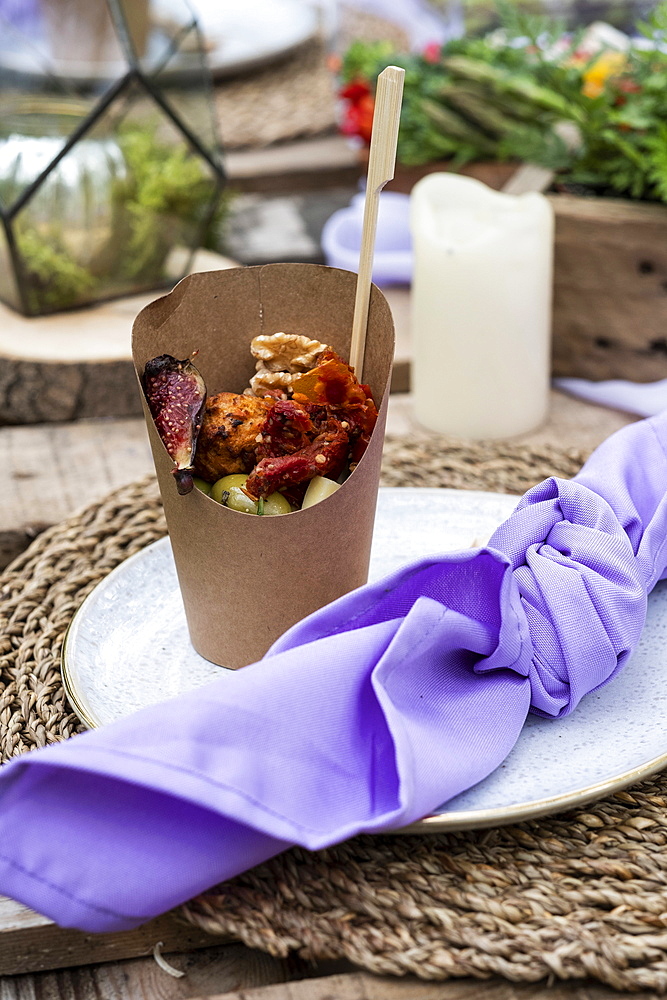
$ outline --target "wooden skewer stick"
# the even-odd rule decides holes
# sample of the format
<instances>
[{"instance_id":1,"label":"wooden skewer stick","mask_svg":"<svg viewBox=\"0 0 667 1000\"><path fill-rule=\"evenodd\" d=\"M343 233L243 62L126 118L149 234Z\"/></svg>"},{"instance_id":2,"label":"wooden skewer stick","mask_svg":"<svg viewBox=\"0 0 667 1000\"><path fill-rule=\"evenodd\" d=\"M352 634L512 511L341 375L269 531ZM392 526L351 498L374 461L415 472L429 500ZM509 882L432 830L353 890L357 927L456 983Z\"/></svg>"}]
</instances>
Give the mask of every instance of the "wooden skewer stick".
<instances>
[{"instance_id":1,"label":"wooden skewer stick","mask_svg":"<svg viewBox=\"0 0 667 1000\"><path fill-rule=\"evenodd\" d=\"M358 379L362 380L373 261L380 193L385 184L394 177L397 141L405 71L399 67L389 66L378 77L370 147L358 277L357 281L350 353L350 362Z\"/></svg>"}]
</instances>

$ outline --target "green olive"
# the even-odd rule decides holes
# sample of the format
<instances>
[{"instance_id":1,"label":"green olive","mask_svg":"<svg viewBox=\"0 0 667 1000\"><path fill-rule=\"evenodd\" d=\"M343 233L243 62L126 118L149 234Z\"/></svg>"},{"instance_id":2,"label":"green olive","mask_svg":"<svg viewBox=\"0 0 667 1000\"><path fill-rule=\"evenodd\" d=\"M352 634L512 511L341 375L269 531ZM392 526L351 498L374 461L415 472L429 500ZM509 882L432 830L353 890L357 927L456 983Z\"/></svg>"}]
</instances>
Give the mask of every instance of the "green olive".
<instances>
[{"instance_id":1,"label":"green olive","mask_svg":"<svg viewBox=\"0 0 667 1000\"><path fill-rule=\"evenodd\" d=\"M194 486L206 495L210 495L212 487L211 484L200 478L201 477L194 476L193 479Z\"/></svg>"},{"instance_id":2,"label":"green olive","mask_svg":"<svg viewBox=\"0 0 667 1000\"><path fill-rule=\"evenodd\" d=\"M223 502L222 497L225 492L229 491L233 488L237 489L245 484L248 475L240 474L236 475L229 475L220 479L212 486L210 495L212 499L219 503Z\"/></svg>"},{"instance_id":3,"label":"green olive","mask_svg":"<svg viewBox=\"0 0 667 1000\"><path fill-rule=\"evenodd\" d=\"M258 502L250 499L241 487L245 486L247 475L238 474L225 476L216 482L211 489L210 495L213 500L239 512L253 514L258 514ZM263 505L263 515L276 515L290 513L293 509L282 494L275 492L265 499Z\"/></svg>"},{"instance_id":4,"label":"green olive","mask_svg":"<svg viewBox=\"0 0 667 1000\"><path fill-rule=\"evenodd\" d=\"M284 496L278 492L274 492L267 497L264 502L264 515L275 515L286 514L292 512L292 507Z\"/></svg>"},{"instance_id":5,"label":"green olive","mask_svg":"<svg viewBox=\"0 0 667 1000\"><path fill-rule=\"evenodd\" d=\"M230 509L249 514L257 514L258 507L257 502L252 500L245 494L241 488L237 487L232 487L228 492L228 497L224 505Z\"/></svg>"}]
</instances>

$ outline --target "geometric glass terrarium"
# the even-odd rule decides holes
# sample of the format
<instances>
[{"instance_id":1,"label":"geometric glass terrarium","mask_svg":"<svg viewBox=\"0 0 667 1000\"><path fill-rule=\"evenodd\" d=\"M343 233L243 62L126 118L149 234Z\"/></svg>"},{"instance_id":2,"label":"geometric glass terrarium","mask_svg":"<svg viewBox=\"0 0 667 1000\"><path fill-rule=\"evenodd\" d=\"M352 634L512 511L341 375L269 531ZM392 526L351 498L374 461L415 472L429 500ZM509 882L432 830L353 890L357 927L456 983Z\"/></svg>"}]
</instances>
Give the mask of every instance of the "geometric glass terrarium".
<instances>
[{"instance_id":1,"label":"geometric glass terrarium","mask_svg":"<svg viewBox=\"0 0 667 1000\"><path fill-rule=\"evenodd\" d=\"M33 316L86 305L96 301L172 285L188 272L191 259L218 208L225 181L205 49L196 19L185 0L0 0L0 299L25 315Z\"/></svg>"}]
</instances>

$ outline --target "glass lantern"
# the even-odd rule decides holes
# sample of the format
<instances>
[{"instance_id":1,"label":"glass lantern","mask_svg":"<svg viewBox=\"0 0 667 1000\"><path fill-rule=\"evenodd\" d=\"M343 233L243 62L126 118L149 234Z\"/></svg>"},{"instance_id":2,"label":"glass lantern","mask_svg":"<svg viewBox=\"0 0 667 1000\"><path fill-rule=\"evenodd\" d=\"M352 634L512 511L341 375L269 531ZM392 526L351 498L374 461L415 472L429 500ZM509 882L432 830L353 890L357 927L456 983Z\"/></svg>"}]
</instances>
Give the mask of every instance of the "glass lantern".
<instances>
[{"instance_id":1,"label":"glass lantern","mask_svg":"<svg viewBox=\"0 0 667 1000\"><path fill-rule=\"evenodd\" d=\"M33 316L82 306L104 299L170 286L188 272L191 260L219 206L225 181L204 43L192 12L183 0L0 0L0 299L25 315Z\"/></svg>"}]
</instances>

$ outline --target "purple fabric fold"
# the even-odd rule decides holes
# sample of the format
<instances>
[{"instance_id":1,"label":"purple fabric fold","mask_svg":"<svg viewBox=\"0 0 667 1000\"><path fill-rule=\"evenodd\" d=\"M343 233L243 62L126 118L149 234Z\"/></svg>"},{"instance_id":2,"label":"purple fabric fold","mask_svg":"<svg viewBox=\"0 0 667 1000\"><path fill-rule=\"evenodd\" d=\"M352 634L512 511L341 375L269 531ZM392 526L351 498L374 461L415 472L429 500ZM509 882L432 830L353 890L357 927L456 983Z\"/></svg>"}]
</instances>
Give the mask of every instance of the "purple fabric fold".
<instances>
[{"instance_id":1,"label":"purple fabric fold","mask_svg":"<svg viewBox=\"0 0 667 1000\"><path fill-rule=\"evenodd\" d=\"M603 444L573 481L550 479L529 491L483 549L432 556L348 595L290 629L260 662L180 698L153 706L110 726L19 758L0 772L0 890L68 926L101 932L132 927L296 843L315 850L362 832L389 831L415 821L485 777L501 763L516 742L529 711L557 719L573 710L584 695L609 681L633 653L645 622L647 595L667 566L667 414L628 426Z\"/></svg>"}]
</instances>

